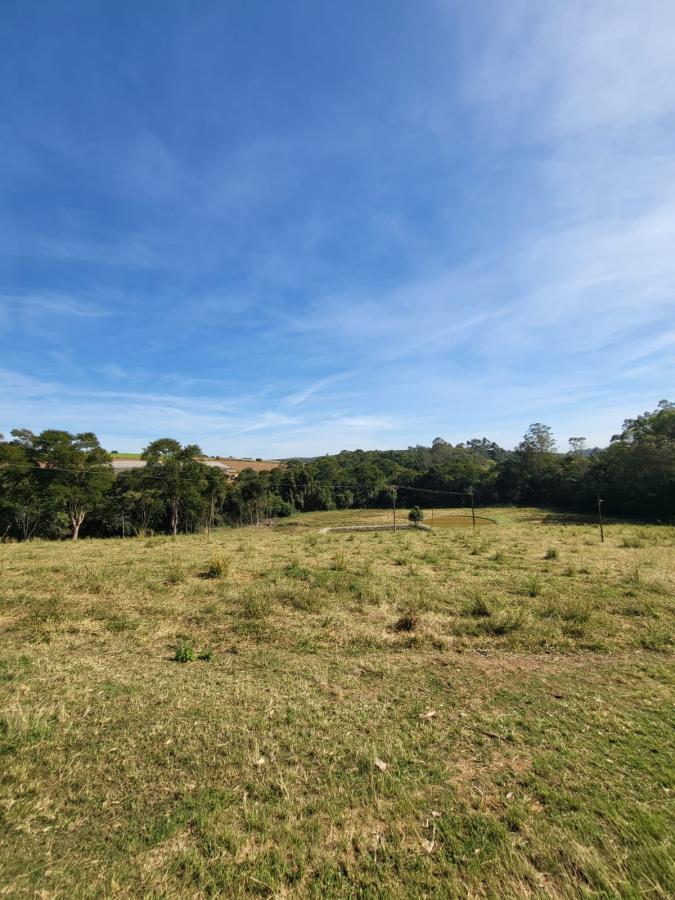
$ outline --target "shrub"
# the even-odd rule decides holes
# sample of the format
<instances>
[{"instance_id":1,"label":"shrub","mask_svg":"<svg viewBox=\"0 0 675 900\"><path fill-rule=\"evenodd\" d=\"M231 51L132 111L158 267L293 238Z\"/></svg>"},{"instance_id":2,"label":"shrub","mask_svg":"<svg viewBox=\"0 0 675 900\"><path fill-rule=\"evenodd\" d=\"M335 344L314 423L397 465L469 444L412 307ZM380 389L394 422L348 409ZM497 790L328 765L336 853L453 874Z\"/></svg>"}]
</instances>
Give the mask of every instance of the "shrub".
<instances>
[{"instance_id":1,"label":"shrub","mask_svg":"<svg viewBox=\"0 0 675 900\"><path fill-rule=\"evenodd\" d=\"M556 560L558 557L558 551L555 547L551 547L547 549L545 554L544 559L549 560Z\"/></svg>"},{"instance_id":2,"label":"shrub","mask_svg":"<svg viewBox=\"0 0 675 900\"><path fill-rule=\"evenodd\" d=\"M413 523L416 528L423 519L425 515L423 510L419 506L415 506L408 512L408 517L409 521Z\"/></svg>"}]
</instances>

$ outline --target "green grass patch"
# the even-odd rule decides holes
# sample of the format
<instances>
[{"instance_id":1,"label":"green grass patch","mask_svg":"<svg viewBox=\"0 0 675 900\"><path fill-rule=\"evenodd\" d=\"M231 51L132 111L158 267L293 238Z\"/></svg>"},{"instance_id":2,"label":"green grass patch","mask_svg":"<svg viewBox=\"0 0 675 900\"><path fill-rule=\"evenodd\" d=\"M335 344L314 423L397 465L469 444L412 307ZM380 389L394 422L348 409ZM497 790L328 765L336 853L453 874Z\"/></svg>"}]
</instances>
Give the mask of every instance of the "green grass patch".
<instances>
[{"instance_id":1,"label":"green grass patch","mask_svg":"<svg viewBox=\"0 0 675 900\"><path fill-rule=\"evenodd\" d=\"M392 511L333 511L292 517L293 527L232 529L176 538L0 545L0 871L6 896L237 897L670 897L675 895L673 869L672 736L675 720L673 528L609 524L604 545L595 526L533 509L486 510L498 522L478 533L456 527L431 531L318 533L330 524L386 524ZM623 537L643 543L624 550Z\"/></svg>"}]
</instances>

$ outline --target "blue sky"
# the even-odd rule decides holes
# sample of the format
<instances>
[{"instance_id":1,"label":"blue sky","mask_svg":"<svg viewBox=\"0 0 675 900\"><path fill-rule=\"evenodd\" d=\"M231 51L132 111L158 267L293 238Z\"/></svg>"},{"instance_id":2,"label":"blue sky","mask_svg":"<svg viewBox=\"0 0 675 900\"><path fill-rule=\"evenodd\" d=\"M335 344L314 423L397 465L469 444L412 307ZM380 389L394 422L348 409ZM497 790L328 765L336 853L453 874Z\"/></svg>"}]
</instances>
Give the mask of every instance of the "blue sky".
<instances>
[{"instance_id":1,"label":"blue sky","mask_svg":"<svg viewBox=\"0 0 675 900\"><path fill-rule=\"evenodd\" d=\"M669 0L485 0L237 2L202 0L72 0L56 3L5 0L0 47L0 428L95 430L110 449L136 450L160 435L198 442L210 453L281 456L425 443L440 435L453 442L484 435L512 447L533 420L551 424L562 447L572 434L603 445L629 416L675 394L675 5Z\"/></svg>"}]
</instances>

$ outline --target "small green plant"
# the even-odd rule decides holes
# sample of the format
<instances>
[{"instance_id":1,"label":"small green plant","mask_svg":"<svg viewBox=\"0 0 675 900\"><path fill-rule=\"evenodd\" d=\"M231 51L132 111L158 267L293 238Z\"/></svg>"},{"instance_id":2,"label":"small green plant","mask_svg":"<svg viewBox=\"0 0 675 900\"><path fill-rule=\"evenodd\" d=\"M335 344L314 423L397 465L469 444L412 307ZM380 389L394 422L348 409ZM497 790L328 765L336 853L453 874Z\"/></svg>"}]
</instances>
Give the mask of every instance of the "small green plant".
<instances>
[{"instance_id":1,"label":"small green plant","mask_svg":"<svg viewBox=\"0 0 675 900\"><path fill-rule=\"evenodd\" d=\"M431 565L435 565L439 563L439 557L437 553L429 551L419 557L422 561L427 563Z\"/></svg>"},{"instance_id":2,"label":"small green plant","mask_svg":"<svg viewBox=\"0 0 675 900\"><path fill-rule=\"evenodd\" d=\"M195 661L195 651L192 645L186 642L181 642L176 649L174 658L176 662L185 663Z\"/></svg>"},{"instance_id":3,"label":"small green plant","mask_svg":"<svg viewBox=\"0 0 675 900\"><path fill-rule=\"evenodd\" d=\"M106 626L108 630L114 633L121 632L128 630L135 630L139 624L124 614L115 614L108 617L106 621Z\"/></svg>"},{"instance_id":4,"label":"small green plant","mask_svg":"<svg viewBox=\"0 0 675 900\"><path fill-rule=\"evenodd\" d=\"M309 570L299 565L298 561L293 561L284 567L283 574L289 577L301 580L308 580L310 576Z\"/></svg>"},{"instance_id":5,"label":"small green plant","mask_svg":"<svg viewBox=\"0 0 675 900\"><path fill-rule=\"evenodd\" d=\"M551 547L547 549L543 559L550 560L554 560L558 559L558 551L555 547Z\"/></svg>"},{"instance_id":6,"label":"small green plant","mask_svg":"<svg viewBox=\"0 0 675 900\"><path fill-rule=\"evenodd\" d=\"M197 658L202 661L209 662L213 661L214 655L212 649L206 649L199 653Z\"/></svg>"}]
</instances>

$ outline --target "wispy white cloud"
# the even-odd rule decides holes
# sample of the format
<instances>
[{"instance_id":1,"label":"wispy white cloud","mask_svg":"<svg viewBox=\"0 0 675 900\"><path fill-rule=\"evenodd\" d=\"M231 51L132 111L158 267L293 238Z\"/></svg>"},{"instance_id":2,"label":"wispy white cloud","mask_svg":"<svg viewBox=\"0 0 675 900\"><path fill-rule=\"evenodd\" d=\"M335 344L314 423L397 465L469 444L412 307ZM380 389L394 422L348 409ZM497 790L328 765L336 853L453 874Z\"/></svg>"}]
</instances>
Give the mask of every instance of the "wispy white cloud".
<instances>
[{"instance_id":1,"label":"wispy white cloud","mask_svg":"<svg viewBox=\"0 0 675 900\"><path fill-rule=\"evenodd\" d=\"M62 292L18 293L0 293L0 306L4 308L14 316L40 315L79 318L99 318L114 315L114 309L102 306L98 301L76 296L72 296Z\"/></svg>"},{"instance_id":2,"label":"wispy white cloud","mask_svg":"<svg viewBox=\"0 0 675 900\"><path fill-rule=\"evenodd\" d=\"M675 79L671 78L675 7L667 1L491 0L477 6L439 0L414 19L420 56L387 59L367 49L378 67L357 98L342 86L308 116L246 119L232 135L218 103L196 109L193 124L210 136L196 149L161 116L142 116L129 100L115 109L128 126L81 141L57 115L34 116L22 103L21 144L0 152L17 178L38 179L54 169L95 185L95 192L53 205L49 221L0 221L0 250L18 270L57 289L8 289L0 297L0 325L27 342L11 341L4 366L35 376L5 376L3 408L12 425L26 415L36 427L55 416L74 429L93 428L135 444L165 432L202 442L214 451L283 455L283 448L303 455L350 445L406 445L441 434L458 441L480 431L512 444L529 422L540 418L600 442L634 409L653 405L675 380L671 333L675 309L675 163L672 150ZM187 74L195 67L193 40L201 48L220 17L190 18L176 40L176 63ZM77 272L72 293L61 286ZM98 216L88 207L92 197L101 204Z\"/></svg>"},{"instance_id":3,"label":"wispy white cloud","mask_svg":"<svg viewBox=\"0 0 675 900\"><path fill-rule=\"evenodd\" d=\"M342 427L353 429L377 431L390 430L396 426L390 419L379 416L368 416L358 415L354 416L345 415L332 418L332 424Z\"/></svg>"},{"instance_id":4,"label":"wispy white cloud","mask_svg":"<svg viewBox=\"0 0 675 900\"><path fill-rule=\"evenodd\" d=\"M322 378L284 397L282 401L289 405L294 406L303 404L310 398L325 390L325 388L329 387L349 377L354 373L344 372Z\"/></svg>"}]
</instances>

